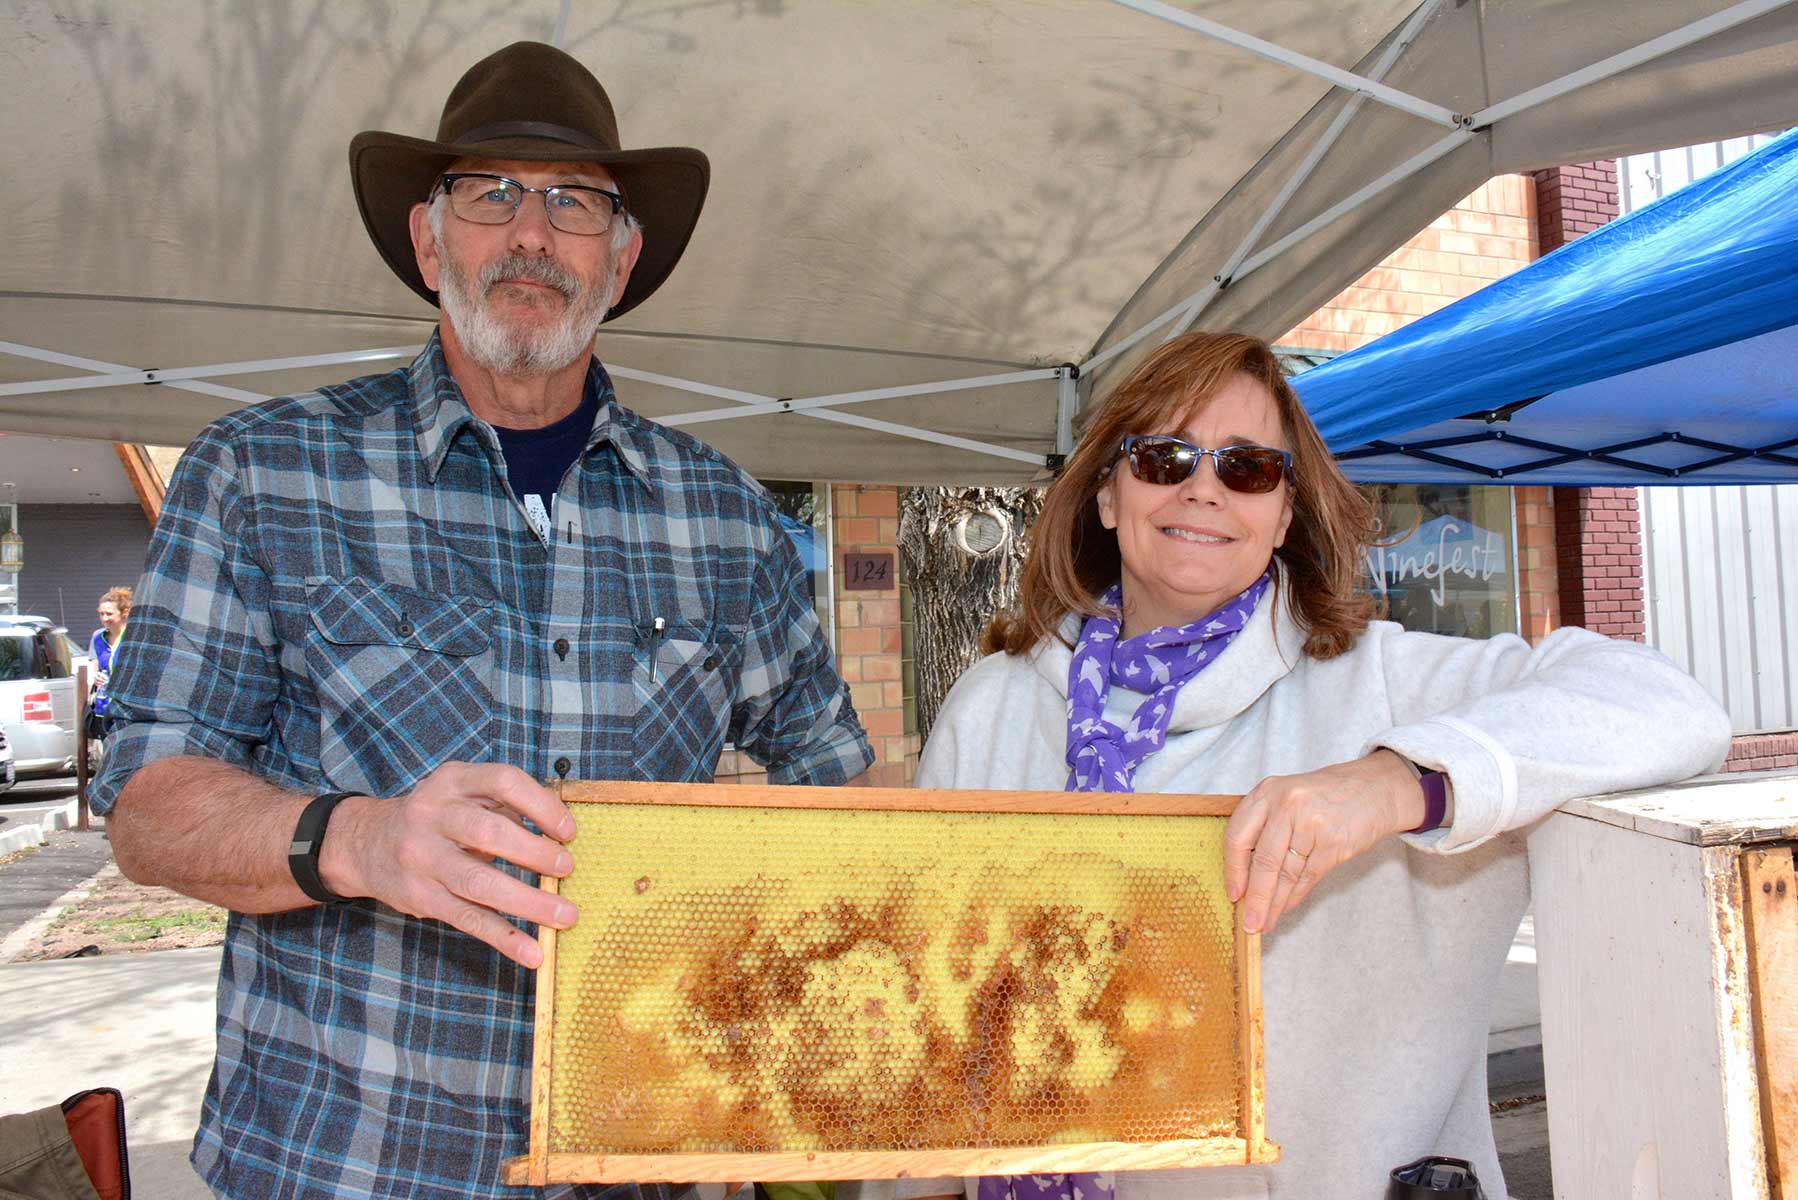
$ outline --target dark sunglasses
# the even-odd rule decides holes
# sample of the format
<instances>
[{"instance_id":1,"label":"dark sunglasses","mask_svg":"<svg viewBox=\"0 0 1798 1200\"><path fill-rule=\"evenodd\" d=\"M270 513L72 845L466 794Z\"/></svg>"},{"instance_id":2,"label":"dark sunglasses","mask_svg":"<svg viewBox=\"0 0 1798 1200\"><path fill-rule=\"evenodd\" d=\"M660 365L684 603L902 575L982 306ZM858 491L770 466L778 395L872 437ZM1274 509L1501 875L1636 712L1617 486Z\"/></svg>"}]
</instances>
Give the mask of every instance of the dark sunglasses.
<instances>
[{"instance_id":1,"label":"dark sunglasses","mask_svg":"<svg viewBox=\"0 0 1798 1200\"><path fill-rule=\"evenodd\" d=\"M1135 435L1124 438L1122 450L1133 476L1142 482L1165 486L1178 484L1193 476L1204 456L1211 455L1220 484L1233 491L1249 494L1265 494L1275 489L1290 472L1291 455L1288 451L1256 445L1234 445L1216 449L1206 449L1169 435Z\"/></svg>"}]
</instances>

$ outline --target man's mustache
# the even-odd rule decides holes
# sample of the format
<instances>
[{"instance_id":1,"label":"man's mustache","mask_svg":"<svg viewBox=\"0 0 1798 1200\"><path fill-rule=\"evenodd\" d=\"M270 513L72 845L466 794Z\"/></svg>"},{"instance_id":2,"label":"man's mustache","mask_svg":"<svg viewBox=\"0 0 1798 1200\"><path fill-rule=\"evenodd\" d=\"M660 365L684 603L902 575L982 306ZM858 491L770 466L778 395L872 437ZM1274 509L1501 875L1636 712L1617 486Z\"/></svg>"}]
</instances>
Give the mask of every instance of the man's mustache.
<instances>
[{"instance_id":1,"label":"man's mustache","mask_svg":"<svg viewBox=\"0 0 1798 1200\"><path fill-rule=\"evenodd\" d=\"M504 280L522 280L545 285L555 289L571 302L580 296L582 286L580 279L548 258L512 252L482 268L477 283L477 292L483 295L494 286Z\"/></svg>"}]
</instances>

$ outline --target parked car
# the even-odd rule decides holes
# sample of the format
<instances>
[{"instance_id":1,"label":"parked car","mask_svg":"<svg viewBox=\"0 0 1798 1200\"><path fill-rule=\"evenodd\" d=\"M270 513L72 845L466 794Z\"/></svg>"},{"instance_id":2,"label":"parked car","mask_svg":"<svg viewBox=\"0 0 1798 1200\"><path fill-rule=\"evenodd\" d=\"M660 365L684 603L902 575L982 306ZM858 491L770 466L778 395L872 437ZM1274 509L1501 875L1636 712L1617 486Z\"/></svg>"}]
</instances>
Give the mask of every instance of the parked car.
<instances>
[{"instance_id":1,"label":"parked car","mask_svg":"<svg viewBox=\"0 0 1798 1200\"><path fill-rule=\"evenodd\" d=\"M18 777L73 774L83 698L77 696L74 663L78 649L63 629L44 617L0 615L0 718L12 760L12 774Z\"/></svg>"},{"instance_id":2,"label":"parked car","mask_svg":"<svg viewBox=\"0 0 1798 1200\"><path fill-rule=\"evenodd\" d=\"M10 790L14 785L16 777L14 753L9 742L4 733L0 731L0 793Z\"/></svg>"}]
</instances>

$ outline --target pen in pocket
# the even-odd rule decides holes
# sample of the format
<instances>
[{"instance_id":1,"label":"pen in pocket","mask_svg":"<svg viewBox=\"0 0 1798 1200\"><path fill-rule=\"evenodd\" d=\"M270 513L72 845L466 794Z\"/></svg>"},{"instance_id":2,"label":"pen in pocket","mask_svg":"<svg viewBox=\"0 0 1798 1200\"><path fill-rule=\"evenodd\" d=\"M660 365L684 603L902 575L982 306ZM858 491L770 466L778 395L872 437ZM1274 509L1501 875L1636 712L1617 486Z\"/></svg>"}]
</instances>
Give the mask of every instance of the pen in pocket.
<instances>
[{"instance_id":1,"label":"pen in pocket","mask_svg":"<svg viewBox=\"0 0 1798 1200\"><path fill-rule=\"evenodd\" d=\"M650 671L649 682L653 685L657 682L658 674L658 656L660 643L665 629L665 619L661 617L655 617L652 624L652 636L650 648Z\"/></svg>"}]
</instances>

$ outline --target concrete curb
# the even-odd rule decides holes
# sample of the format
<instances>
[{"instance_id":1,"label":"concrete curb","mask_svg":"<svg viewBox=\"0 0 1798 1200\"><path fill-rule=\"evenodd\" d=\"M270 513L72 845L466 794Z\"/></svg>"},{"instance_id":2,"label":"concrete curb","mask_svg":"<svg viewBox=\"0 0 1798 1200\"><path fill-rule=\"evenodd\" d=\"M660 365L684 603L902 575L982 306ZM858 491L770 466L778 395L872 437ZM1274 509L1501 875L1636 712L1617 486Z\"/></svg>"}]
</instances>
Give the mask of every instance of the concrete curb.
<instances>
[{"instance_id":1,"label":"concrete curb","mask_svg":"<svg viewBox=\"0 0 1798 1200\"><path fill-rule=\"evenodd\" d=\"M40 825L34 823L0 832L0 854L10 853L27 848L42 845L48 838Z\"/></svg>"},{"instance_id":2,"label":"concrete curb","mask_svg":"<svg viewBox=\"0 0 1798 1200\"><path fill-rule=\"evenodd\" d=\"M9 853L17 850L45 844L48 832L73 828L77 818L77 801L71 797L62 807L44 812L37 822L0 832L0 854Z\"/></svg>"}]
</instances>

